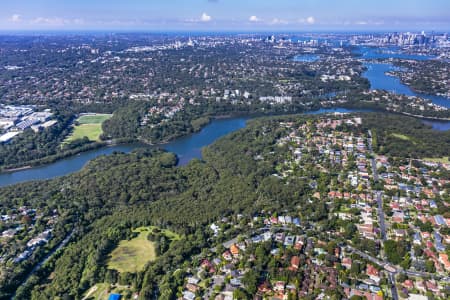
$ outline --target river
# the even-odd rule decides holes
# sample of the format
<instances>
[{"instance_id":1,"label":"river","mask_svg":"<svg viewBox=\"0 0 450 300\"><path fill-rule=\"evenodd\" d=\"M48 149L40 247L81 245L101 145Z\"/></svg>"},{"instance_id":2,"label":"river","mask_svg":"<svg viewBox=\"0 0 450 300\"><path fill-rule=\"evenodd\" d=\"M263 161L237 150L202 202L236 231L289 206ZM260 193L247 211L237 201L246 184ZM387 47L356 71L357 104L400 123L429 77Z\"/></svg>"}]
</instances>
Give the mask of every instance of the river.
<instances>
[{"instance_id":1,"label":"river","mask_svg":"<svg viewBox=\"0 0 450 300\"><path fill-rule=\"evenodd\" d=\"M28 181L49 179L66 175L76 172L82 169L85 164L91 160L101 155L108 155L114 152L121 152L128 153L137 148L142 147L156 147L138 143L134 144L119 145L97 149L79 154L44 166L7 173L0 173L0 187ZM179 165L184 165L194 158L201 158L201 149L223 136L244 127L248 118L244 117L239 118L219 119L215 119L199 132L175 140L169 143L157 146L176 154L179 159ZM415 94L408 86L402 84L398 78L386 75L385 73L395 67L386 63L372 63L366 62L368 69L363 75L371 82L371 89L383 89L397 93L408 95L421 96L430 99L435 103L446 107L450 107L450 99L435 96ZM359 48L365 59L384 58L388 58L394 55L398 58L419 59L430 59L431 57L419 55L399 54L391 51L379 52L373 49L365 48ZM429 120L424 120L425 123L431 126L436 130L450 130L450 122L445 122ZM359 110L339 108L332 109L321 109L307 114L317 114L333 112L352 112L371 111L369 110ZM313 61L320 57L315 55L306 54L297 56L295 60L304 62Z\"/></svg>"},{"instance_id":2,"label":"river","mask_svg":"<svg viewBox=\"0 0 450 300\"><path fill-rule=\"evenodd\" d=\"M389 91L393 93L419 97L430 100L435 104L445 107L450 108L450 99L445 97L418 93L414 92L411 88L401 82L399 78L397 77L386 75L387 72L401 70L388 62L376 63L368 61L364 63L368 70L362 75L369 80L371 85L371 89L381 89ZM366 60L381 59L388 59L392 58L416 60L420 60L422 61L436 58L432 56L402 53L398 47L377 48L369 47L359 47L354 53L360 54L362 58Z\"/></svg>"},{"instance_id":3,"label":"river","mask_svg":"<svg viewBox=\"0 0 450 300\"><path fill-rule=\"evenodd\" d=\"M420 97L431 100L435 104L448 108L450 108L450 99L445 97L432 95L427 95L414 92L411 88L406 85L402 83L398 77L386 75L386 72L397 70L399 69L389 63L365 63L366 68L367 66L367 71L363 73L363 76L369 80L371 84L371 89L381 89L389 91L398 94L403 94L403 95Z\"/></svg>"},{"instance_id":4,"label":"river","mask_svg":"<svg viewBox=\"0 0 450 300\"><path fill-rule=\"evenodd\" d=\"M401 49L395 46L387 47L382 47L378 48L361 46L356 49L355 53L360 54L363 59L371 60L372 59L392 59L390 58L404 59L422 61L437 58L434 56L427 55L413 54L403 53Z\"/></svg>"},{"instance_id":5,"label":"river","mask_svg":"<svg viewBox=\"0 0 450 300\"><path fill-rule=\"evenodd\" d=\"M202 159L201 149L211 144L219 138L239 129L244 128L249 117L239 117L237 118L215 119L200 131L196 133L180 138L168 143L155 146L150 146L145 144L139 143L111 146L97 149L86 152L43 166L6 173L0 173L0 187L33 180L44 180L64 176L81 170L86 163L95 158L102 155L108 155L114 152L119 152L128 153L137 148L144 147L159 147L176 154L179 160L179 165L184 165L194 158ZM366 112L371 110L336 108L331 108L305 113L308 114L317 114L339 112L345 113L354 112Z\"/></svg>"},{"instance_id":6,"label":"river","mask_svg":"<svg viewBox=\"0 0 450 300\"><path fill-rule=\"evenodd\" d=\"M114 152L121 152L128 153L137 148L142 147L159 147L176 154L179 159L179 165L184 165L194 158L201 158L201 148L210 144L219 138L229 133L245 127L247 118L243 117L238 118L220 119L215 119L199 132L180 138L166 144L162 144L157 146L151 146L139 143L112 146L97 149L81 153L77 155L46 165L29 169L0 174L0 187L28 181L49 179L66 175L81 170L86 163L95 158L102 155L108 155Z\"/></svg>"}]
</instances>

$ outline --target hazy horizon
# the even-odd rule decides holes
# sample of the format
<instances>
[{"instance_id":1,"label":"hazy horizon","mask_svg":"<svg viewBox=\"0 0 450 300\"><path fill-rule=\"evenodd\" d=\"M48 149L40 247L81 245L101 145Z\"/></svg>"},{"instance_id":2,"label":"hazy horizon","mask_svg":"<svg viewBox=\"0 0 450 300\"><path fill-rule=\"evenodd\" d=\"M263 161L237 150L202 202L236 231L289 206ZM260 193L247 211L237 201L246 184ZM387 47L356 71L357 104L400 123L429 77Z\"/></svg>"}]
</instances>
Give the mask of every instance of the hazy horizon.
<instances>
[{"instance_id":1,"label":"hazy horizon","mask_svg":"<svg viewBox=\"0 0 450 300\"><path fill-rule=\"evenodd\" d=\"M49 35L80 34L151 34L174 35L178 34L195 35L240 35L238 34L247 35L301 35L340 34L344 35L361 34L377 34L404 33L408 32L414 34L419 34L423 32L427 34L433 33L436 34L444 34L450 32L450 27L449 29L433 30L409 29L397 30L399 29L371 30L312 30L308 31L278 30L218 30L214 31L202 30L158 30L136 29L129 30L125 29L68 29L52 30L48 29L34 30L31 29L27 30L12 30L0 29L0 35L32 35L36 34Z\"/></svg>"},{"instance_id":2,"label":"hazy horizon","mask_svg":"<svg viewBox=\"0 0 450 300\"><path fill-rule=\"evenodd\" d=\"M151 1L137 0L130 2L115 0L81 0L77 1L37 0L24 0L12 2L2 3L2 9L0 13L0 31L153 31L250 32L266 32L289 31L309 32L352 31L356 32L367 31L445 31L450 29L450 1L442 0L423 1L419 0L406 0L390 1L386 0L370 1L346 0L339 1L329 0L305 0L301 1L287 0L250 0L246 1L230 0L157 0Z\"/></svg>"}]
</instances>

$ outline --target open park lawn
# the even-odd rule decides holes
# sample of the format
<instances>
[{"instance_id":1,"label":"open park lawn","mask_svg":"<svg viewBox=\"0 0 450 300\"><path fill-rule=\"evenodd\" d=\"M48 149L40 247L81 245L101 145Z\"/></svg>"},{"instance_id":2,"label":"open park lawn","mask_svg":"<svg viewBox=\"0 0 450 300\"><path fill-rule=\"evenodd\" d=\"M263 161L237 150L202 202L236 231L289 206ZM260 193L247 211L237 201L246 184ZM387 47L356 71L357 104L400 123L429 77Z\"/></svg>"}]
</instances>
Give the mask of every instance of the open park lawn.
<instances>
[{"instance_id":1,"label":"open park lawn","mask_svg":"<svg viewBox=\"0 0 450 300\"><path fill-rule=\"evenodd\" d=\"M106 120L112 117L112 115L110 114L98 114L94 115L86 115L80 116L77 120L78 123L81 124L100 124L104 122Z\"/></svg>"},{"instance_id":2,"label":"open park lawn","mask_svg":"<svg viewBox=\"0 0 450 300\"><path fill-rule=\"evenodd\" d=\"M96 115L86 115L79 117L76 121L78 125L75 125L72 134L64 142L69 143L75 140L85 137L92 141L99 141L100 137L103 132L102 128L102 124L105 120L109 119L113 115L105 114L100 114Z\"/></svg>"},{"instance_id":3,"label":"open park lawn","mask_svg":"<svg viewBox=\"0 0 450 300\"><path fill-rule=\"evenodd\" d=\"M156 256L154 244L147 239L149 232L150 231L137 229L140 231L139 235L135 238L128 240L121 241L116 249L111 253L111 257L108 261L108 269L114 269L120 272L126 272L135 273L138 271L142 270L146 263L155 259L156 259Z\"/></svg>"}]
</instances>

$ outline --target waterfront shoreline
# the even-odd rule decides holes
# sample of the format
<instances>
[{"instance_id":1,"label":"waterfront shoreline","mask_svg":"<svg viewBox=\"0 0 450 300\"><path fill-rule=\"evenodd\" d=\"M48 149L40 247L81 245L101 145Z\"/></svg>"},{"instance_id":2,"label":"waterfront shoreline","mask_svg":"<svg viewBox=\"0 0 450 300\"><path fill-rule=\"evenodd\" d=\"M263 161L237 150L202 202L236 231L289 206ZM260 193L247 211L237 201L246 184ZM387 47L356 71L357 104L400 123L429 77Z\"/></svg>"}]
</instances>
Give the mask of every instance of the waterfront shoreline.
<instances>
[{"instance_id":1,"label":"waterfront shoreline","mask_svg":"<svg viewBox=\"0 0 450 300\"><path fill-rule=\"evenodd\" d=\"M28 165L26 166L14 168L4 169L0 171L0 173L9 173L19 171L25 170L33 168L33 166L32 165Z\"/></svg>"},{"instance_id":2,"label":"waterfront shoreline","mask_svg":"<svg viewBox=\"0 0 450 300\"><path fill-rule=\"evenodd\" d=\"M249 119L267 116L287 115L287 114L267 114L256 113L252 114L230 114L226 116L223 115L214 117L210 115L211 121L200 129L198 132L193 132L188 134L175 137L169 140L165 140L155 144L141 139L117 140L109 140L104 142L96 147L82 151L70 156L66 156L46 164L28 165L23 167L1 170L0 175L9 176L14 177L22 172L39 172L39 169L44 169L50 167L54 164L62 163L65 160L70 161L76 159L77 156L90 156L89 152L93 151L100 154L92 155L84 164L101 155L109 155L115 151L107 150L116 147L121 148L118 150L126 153L130 152L134 149L141 147L159 147L171 152L178 154L173 145L180 144L188 142L210 125L217 121L219 122L229 120L238 119ZM310 115L330 113L353 113L380 112L380 111L369 108L347 107L322 107L318 109L294 113L287 113L290 115L302 115L300 114ZM11 179L13 183L8 183L0 186L0 187L25 182L36 180L43 180L56 177L64 176L71 173L79 171L82 167L74 171L70 171L64 174L52 175L48 178L34 177L31 179L20 180ZM402 114L403 113L383 110L381 112ZM181 165L185 163L186 157L181 157ZM423 121L431 118L422 118L411 115ZM222 135L225 135L243 127L239 127ZM432 119L436 121L446 122L450 120L440 120ZM194 149L197 145L189 145ZM216 136L216 140L222 136Z\"/></svg>"}]
</instances>

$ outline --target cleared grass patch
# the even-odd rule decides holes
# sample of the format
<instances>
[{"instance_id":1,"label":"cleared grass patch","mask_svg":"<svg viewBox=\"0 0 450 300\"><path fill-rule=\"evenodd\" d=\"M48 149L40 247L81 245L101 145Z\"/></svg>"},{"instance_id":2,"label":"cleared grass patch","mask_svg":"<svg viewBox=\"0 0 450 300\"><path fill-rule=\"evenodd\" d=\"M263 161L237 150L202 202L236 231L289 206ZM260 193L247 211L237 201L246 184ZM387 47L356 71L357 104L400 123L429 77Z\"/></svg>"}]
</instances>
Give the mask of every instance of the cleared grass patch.
<instances>
[{"instance_id":1,"label":"cleared grass patch","mask_svg":"<svg viewBox=\"0 0 450 300\"><path fill-rule=\"evenodd\" d=\"M89 140L94 141L98 141L100 140L100 136L103 132L101 125L102 124L84 124L76 126L75 126L73 131L71 135L66 139L66 142L70 143L71 142L78 139L82 139L83 137L87 137Z\"/></svg>"},{"instance_id":2,"label":"cleared grass patch","mask_svg":"<svg viewBox=\"0 0 450 300\"><path fill-rule=\"evenodd\" d=\"M100 141L100 137L103 132L102 127L102 123L113 116L110 114L97 114L95 115L84 115L79 117L75 122L79 125L75 125L72 133L65 141L65 143L71 143L72 141L86 137L91 141Z\"/></svg>"},{"instance_id":3,"label":"cleared grass patch","mask_svg":"<svg viewBox=\"0 0 450 300\"><path fill-rule=\"evenodd\" d=\"M106 283L99 283L92 287L87 291L84 294L82 300L103 300L103 299L107 300L109 296L108 290L109 290L110 285Z\"/></svg>"},{"instance_id":4,"label":"cleared grass patch","mask_svg":"<svg viewBox=\"0 0 450 300\"><path fill-rule=\"evenodd\" d=\"M411 139L411 138L405 135L396 133L395 133L390 134L394 137L395 137L402 140L410 141Z\"/></svg>"},{"instance_id":5,"label":"cleared grass patch","mask_svg":"<svg viewBox=\"0 0 450 300\"><path fill-rule=\"evenodd\" d=\"M138 228L135 230L141 232L139 231L147 230L148 233L154 232L156 230L160 232L160 233L164 235L172 241L176 241L181 239L180 235L172 231L165 229L161 229L155 226L150 226L148 227L144 227Z\"/></svg>"},{"instance_id":6,"label":"cleared grass patch","mask_svg":"<svg viewBox=\"0 0 450 300\"><path fill-rule=\"evenodd\" d=\"M112 117L112 114L97 114L95 115L86 115L80 116L77 120L78 123L81 124L100 124Z\"/></svg>"},{"instance_id":7,"label":"cleared grass patch","mask_svg":"<svg viewBox=\"0 0 450 300\"><path fill-rule=\"evenodd\" d=\"M124 295L126 293L130 291L130 289L128 286L112 285L111 285L107 283L98 283L90 288L89 290L84 293L82 300L108 300L111 293Z\"/></svg>"},{"instance_id":8,"label":"cleared grass patch","mask_svg":"<svg viewBox=\"0 0 450 300\"><path fill-rule=\"evenodd\" d=\"M114 269L120 272L126 272L135 273L143 269L143 268L147 262L155 260L157 257L155 248L156 244L148 240L147 236L151 233L157 233L166 237L170 240L170 242L179 240L181 239L180 235L169 230L159 228L155 226L149 226L145 227L140 227L133 230L133 232L138 233L138 236L130 240L122 240L117 247L111 252L110 257L107 262L108 269Z\"/></svg>"},{"instance_id":9,"label":"cleared grass patch","mask_svg":"<svg viewBox=\"0 0 450 300\"><path fill-rule=\"evenodd\" d=\"M149 231L136 229L135 231L140 233L137 237L130 240L121 241L116 249L111 253L110 258L107 263L109 269L114 269L120 272L126 272L135 273L143 269L146 263L156 259L156 255L154 243L149 241L147 238Z\"/></svg>"}]
</instances>

